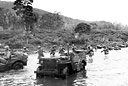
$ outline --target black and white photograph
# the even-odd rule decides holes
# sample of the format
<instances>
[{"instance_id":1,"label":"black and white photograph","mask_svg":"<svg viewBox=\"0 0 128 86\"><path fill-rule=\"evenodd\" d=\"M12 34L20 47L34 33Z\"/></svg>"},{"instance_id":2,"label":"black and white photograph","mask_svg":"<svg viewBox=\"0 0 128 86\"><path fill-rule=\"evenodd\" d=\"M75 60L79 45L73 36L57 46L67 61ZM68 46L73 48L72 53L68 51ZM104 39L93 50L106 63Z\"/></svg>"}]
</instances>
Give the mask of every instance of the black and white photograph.
<instances>
[{"instance_id":1,"label":"black and white photograph","mask_svg":"<svg viewBox=\"0 0 128 86\"><path fill-rule=\"evenodd\" d=\"M128 24L128 0L0 0L0 86L128 86Z\"/></svg>"}]
</instances>

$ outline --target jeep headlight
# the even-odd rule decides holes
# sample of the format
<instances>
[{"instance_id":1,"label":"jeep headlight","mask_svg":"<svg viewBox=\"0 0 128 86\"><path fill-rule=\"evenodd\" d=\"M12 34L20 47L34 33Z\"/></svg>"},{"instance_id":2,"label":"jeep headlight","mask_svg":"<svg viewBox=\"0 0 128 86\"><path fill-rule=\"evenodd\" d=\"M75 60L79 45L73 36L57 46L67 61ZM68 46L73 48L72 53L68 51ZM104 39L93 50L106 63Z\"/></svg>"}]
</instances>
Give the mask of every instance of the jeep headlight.
<instances>
[{"instance_id":1,"label":"jeep headlight","mask_svg":"<svg viewBox=\"0 0 128 86\"><path fill-rule=\"evenodd\" d=\"M43 61L40 61L40 64L43 64Z\"/></svg>"},{"instance_id":2,"label":"jeep headlight","mask_svg":"<svg viewBox=\"0 0 128 86\"><path fill-rule=\"evenodd\" d=\"M58 63L60 61L57 60L56 62Z\"/></svg>"},{"instance_id":3,"label":"jeep headlight","mask_svg":"<svg viewBox=\"0 0 128 86\"><path fill-rule=\"evenodd\" d=\"M57 63L61 60L59 59L55 61L57 62Z\"/></svg>"}]
</instances>

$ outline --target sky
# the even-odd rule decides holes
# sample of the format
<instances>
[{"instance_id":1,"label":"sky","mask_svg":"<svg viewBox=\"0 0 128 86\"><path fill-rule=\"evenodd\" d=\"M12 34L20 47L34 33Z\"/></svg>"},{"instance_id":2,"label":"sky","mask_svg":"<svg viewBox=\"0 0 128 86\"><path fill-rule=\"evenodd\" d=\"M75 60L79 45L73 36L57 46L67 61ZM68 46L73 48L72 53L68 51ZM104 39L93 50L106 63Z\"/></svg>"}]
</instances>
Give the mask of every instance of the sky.
<instances>
[{"instance_id":1,"label":"sky","mask_svg":"<svg viewBox=\"0 0 128 86\"><path fill-rule=\"evenodd\" d=\"M54 13L56 10L56 12L60 12L61 16L62 15L76 19L78 19L88 21L106 21L114 23L121 23L123 25L128 25L128 0L34 0L33 5L33 7L37 8L50 12ZM0 0L3 1L16 1L14 0Z\"/></svg>"}]
</instances>

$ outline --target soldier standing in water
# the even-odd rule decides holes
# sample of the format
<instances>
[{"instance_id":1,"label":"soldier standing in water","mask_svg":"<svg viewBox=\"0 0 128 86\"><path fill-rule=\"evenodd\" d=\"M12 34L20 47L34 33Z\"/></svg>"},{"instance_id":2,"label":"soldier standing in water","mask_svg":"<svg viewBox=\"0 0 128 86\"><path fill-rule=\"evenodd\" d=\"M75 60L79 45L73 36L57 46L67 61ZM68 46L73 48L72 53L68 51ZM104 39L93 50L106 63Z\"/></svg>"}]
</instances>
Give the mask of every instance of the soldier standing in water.
<instances>
[{"instance_id":1,"label":"soldier standing in water","mask_svg":"<svg viewBox=\"0 0 128 86\"><path fill-rule=\"evenodd\" d=\"M102 49L101 53L104 52L105 56L109 54L109 51L107 47L105 46L103 50Z\"/></svg>"},{"instance_id":2,"label":"soldier standing in water","mask_svg":"<svg viewBox=\"0 0 128 86\"><path fill-rule=\"evenodd\" d=\"M42 50L44 49L40 47L42 46L38 46L38 50L37 51L38 55L38 59L41 59L39 58L44 57L44 52L46 51Z\"/></svg>"},{"instance_id":3,"label":"soldier standing in water","mask_svg":"<svg viewBox=\"0 0 128 86\"><path fill-rule=\"evenodd\" d=\"M63 48L61 44L59 51L60 55L64 55L65 51L65 50L64 46Z\"/></svg>"},{"instance_id":4,"label":"soldier standing in water","mask_svg":"<svg viewBox=\"0 0 128 86\"><path fill-rule=\"evenodd\" d=\"M39 62L40 64L40 60L43 56L44 58L44 52L46 51L42 50L44 49L40 47L42 46L38 46L38 50L35 52L39 54L38 55Z\"/></svg>"},{"instance_id":5,"label":"soldier standing in water","mask_svg":"<svg viewBox=\"0 0 128 86\"><path fill-rule=\"evenodd\" d=\"M56 52L55 46L54 46L51 48L50 55L55 56L55 52Z\"/></svg>"},{"instance_id":6,"label":"soldier standing in water","mask_svg":"<svg viewBox=\"0 0 128 86\"><path fill-rule=\"evenodd\" d=\"M94 51L92 47L90 45L87 49L88 53L87 51L87 55L89 55L89 59L88 60L90 64L91 62L92 64L93 60L92 56L94 55Z\"/></svg>"},{"instance_id":7,"label":"soldier standing in water","mask_svg":"<svg viewBox=\"0 0 128 86\"><path fill-rule=\"evenodd\" d=\"M94 51L92 47L90 45L88 48L88 53L86 53L90 56L88 57L92 57L94 55Z\"/></svg>"},{"instance_id":8,"label":"soldier standing in water","mask_svg":"<svg viewBox=\"0 0 128 86\"><path fill-rule=\"evenodd\" d=\"M72 51L75 52L76 51L76 47L73 43L72 45Z\"/></svg>"}]
</instances>

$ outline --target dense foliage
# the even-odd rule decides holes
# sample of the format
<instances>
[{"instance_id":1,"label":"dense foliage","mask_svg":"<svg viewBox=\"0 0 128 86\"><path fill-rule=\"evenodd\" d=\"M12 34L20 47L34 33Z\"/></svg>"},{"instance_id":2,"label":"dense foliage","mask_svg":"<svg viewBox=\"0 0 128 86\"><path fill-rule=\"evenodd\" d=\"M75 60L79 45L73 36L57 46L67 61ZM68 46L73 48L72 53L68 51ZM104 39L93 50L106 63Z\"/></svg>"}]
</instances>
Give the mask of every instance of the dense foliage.
<instances>
[{"instance_id":1,"label":"dense foliage","mask_svg":"<svg viewBox=\"0 0 128 86\"><path fill-rule=\"evenodd\" d=\"M32 6L33 0L18 0L14 1L13 5L14 3L14 7L12 9L16 10L16 14L23 20L25 26L26 26L25 30L28 31L30 31L32 26L36 21L37 23L37 18L35 14L33 12L33 7Z\"/></svg>"},{"instance_id":2,"label":"dense foliage","mask_svg":"<svg viewBox=\"0 0 128 86\"><path fill-rule=\"evenodd\" d=\"M63 26L64 22L62 18L59 14L55 13L47 13L43 15L42 16L40 20L40 26L38 27L45 29L50 29L54 30L59 29Z\"/></svg>"},{"instance_id":3,"label":"dense foliage","mask_svg":"<svg viewBox=\"0 0 128 86\"><path fill-rule=\"evenodd\" d=\"M22 46L26 45L26 41L28 37L28 41L29 45L41 45L45 47L49 47L52 45L58 45L62 44L65 45L69 42L70 43L83 44L87 43L93 45L100 44L104 44L109 45L115 43L123 43L128 41L128 26L124 26L120 24L117 24L109 22L104 21L88 22L83 21L69 18L67 17L65 17L56 13L51 13L44 11L39 10L33 11L36 9L26 9L33 13L35 17L31 16L28 16L29 13L24 12L26 8L29 8L29 6L25 7L21 3L21 1L27 1L25 0L15 0L18 2L15 2L16 10L18 10L19 9L23 11L15 11L18 12L19 14L20 15L15 15L15 12L14 10L6 9L2 7L0 9L0 20L1 18L0 25L0 41L10 45L14 47L15 45L18 46L22 47ZM33 33L29 35L26 35L23 30L24 30L24 27L29 28L26 30L31 30ZM77 37L79 38L75 38L75 34L78 33L83 33ZM26 0L28 1L30 0Z\"/></svg>"},{"instance_id":4,"label":"dense foliage","mask_svg":"<svg viewBox=\"0 0 128 86\"><path fill-rule=\"evenodd\" d=\"M79 23L74 30L76 34L77 33L89 33L91 30L91 26L89 24L85 23Z\"/></svg>"}]
</instances>

